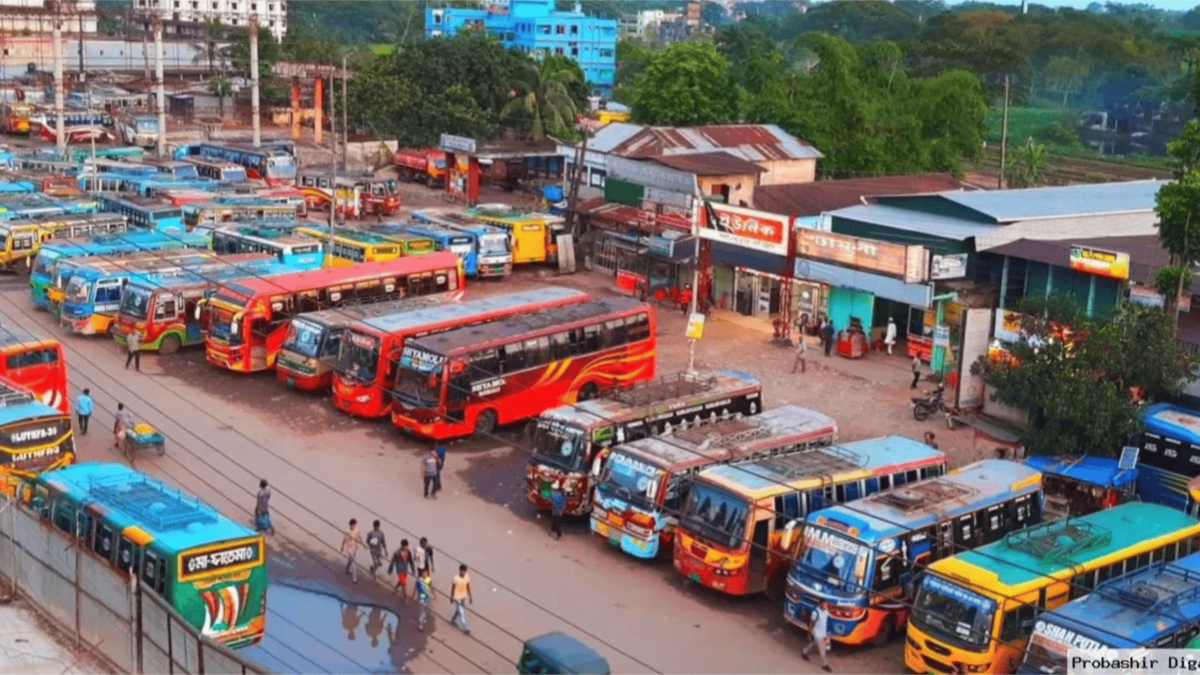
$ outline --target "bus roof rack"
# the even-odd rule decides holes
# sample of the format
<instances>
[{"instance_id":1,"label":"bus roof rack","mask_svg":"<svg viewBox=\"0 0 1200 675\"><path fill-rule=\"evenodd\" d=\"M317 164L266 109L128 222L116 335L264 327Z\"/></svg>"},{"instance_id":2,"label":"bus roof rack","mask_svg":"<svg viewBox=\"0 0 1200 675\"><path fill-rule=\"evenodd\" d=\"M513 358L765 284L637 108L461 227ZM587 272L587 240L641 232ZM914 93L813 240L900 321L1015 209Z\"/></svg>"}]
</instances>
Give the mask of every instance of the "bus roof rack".
<instances>
[{"instance_id":1,"label":"bus roof rack","mask_svg":"<svg viewBox=\"0 0 1200 675\"><path fill-rule=\"evenodd\" d=\"M772 457L768 459L755 459L755 463L784 478L792 480L804 477L827 476L862 467L866 465L865 457L840 445L831 445L812 449L799 453Z\"/></svg>"},{"instance_id":2,"label":"bus roof rack","mask_svg":"<svg viewBox=\"0 0 1200 675\"><path fill-rule=\"evenodd\" d=\"M1103 599L1160 616L1171 616L1182 621L1188 620L1182 615L1174 613L1181 604L1194 601L1200 594L1200 573L1176 564L1165 564L1162 569L1162 574L1177 577L1187 589L1181 591L1178 587L1169 587L1156 584L1148 580L1139 580L1129 584L1124 584L1118 579L1100 585L1094 592ZM1146 574L1142 571L1134 574Z\"/></svg>"},{"instance_id":3,"label":"bus roof rack","mask_svg":"<svg viewBox=\"0 0 1200 675\"><path fill-rule=\"evenodd\" d=\"M752 418L741 418L716 417L708 419L701 419L691 426L677 428L664 435L671 436L705 449L712 447L729 447L755 439L771 435L773 430L770 426L759 423Z\"/></svg>"},{"instance_id":4,"label":"bus roof rack","mask_svg":"<svg viewBox=\"0 0 1200 675\"><path fill-rule=\"evenodd\" d=\"M12 406L28 404L36 400L36 398L32 392L24 388L8 382L0 382L0 408L6 408Z\"/></svg>"},{"instance_id":5,"label":"bus roof rack","mask_svg":"<svg viewBox=\"0 0 1200 675\"><path fill-rule=\"evenodd\" d=\"M214 508L197 499L186 495L142 474L138 475L118 475L93 481L87 491L94 498L101 499L160 531L181 529L193 523L205 523L210 524L218 522L217 512Z\"/></svg>"},{"instance_id":6,"label":"bus roof rack","mask_svg":"<svg viewBox=\"0 0 1200 675\"><path fill-rule=\"evenodd\" d=\"M702 377L684 372L680 372L673 375L665 375L656 379L639 383L631 387L608 392L605 397L630 406L643 406L682 396L698 394L713 389L716 383L716 376Z\"/></svg>"},{"instance_id":7,"label":"bus roof rack","mask_svg":"<svg viewBox=\"0 0 1200 675\"><path fill-rule=\"evenodd\" d=\"M1008 534L1004 540L1005 545L1048 563L1058 562L1080 551L1107 545L1111 542L1112 534L1110 530L1092 523L1069 518L1061 520L1053 521Z\"/></svg>"},{"instance_id":8,"label":"bus roof rack","mask_svg":"<svg viewBox=\"0 0 1200 675\"><path fill-rule=\"evenodd\" d=\"M876 498L880 501L906 512L936 506L971 495L977 494L978 490L972 487L959 485L939 478L915 483L911 483L899 488L879 493Z\"/></svg>"}]
</instances>

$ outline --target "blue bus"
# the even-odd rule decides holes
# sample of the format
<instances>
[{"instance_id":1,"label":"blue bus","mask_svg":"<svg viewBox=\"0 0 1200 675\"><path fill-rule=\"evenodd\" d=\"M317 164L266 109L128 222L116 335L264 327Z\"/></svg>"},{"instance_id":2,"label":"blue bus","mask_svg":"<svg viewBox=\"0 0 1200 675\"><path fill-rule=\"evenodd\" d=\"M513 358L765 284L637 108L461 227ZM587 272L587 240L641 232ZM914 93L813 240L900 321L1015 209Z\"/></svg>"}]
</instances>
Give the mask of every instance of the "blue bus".
<instances>
[{"instance_id":1,"label":"blue bus","mask_svg":"<svg viewBox=\"0 0 1200 675\"><path fill-rule=\"evenodd\" d=\"M280 262L299 271L319 269L324 265L324 242L294 231L293 227L283 226L279 223L273 223L269 226L257 226L229 225L218 228L212 231L212 247L214 252L221 254L260 253L269 253L276 256Z\"/></svg>"},{"instance_id":2,"label":"blue bus","mask_svg":"<svg viewBox=\"0 0 1200 675\"><path fill-rule=\"evenodd\" d=\"M264 143L256 148L249 144L208 142L180 145L175 154L175 159L181 160L186 157L194 155L210 159L232 162L245 167L250 178L264 180L268 185L275 186L294 184L296 179L296 160L293 143L291 153L283 146L271 143Z\"/></svg>"},{"instance_id":3,"label":"blue bus","mask_svg":"<svg viewBox=\"0 0 1200 675\"><path fill-rule=\"evenodd\" d=\"M478 269L479 256L474 235L438 224L436 223L392 223L368 226L372 233L386 235L409 234L432 239L437 249L453 252L462 261L465 274L471 277L478 277Z\"/></svg>"},{"instance_id":4,"label":"blue bus","mask_svg":"<svg viewBox=\"0 0 1200 675\"><path fill-rule=\"evenodd\" d=\"M1139 449L1137 492L1142 500L1186 510L1194 507L1187 488L1188 482L1200 474L1200 413L1164 403L1148 405L1141 412L1142 431L1134 441Z\"/></svg>"},{"instance_id":5,"label":"blue bus","mask_svg":"<svg viewBox=\"0 0 1200 675\"><path fill-rule=\"evenodd\" d=\"M118 311L123 287L132 280L160 278L201 271L205 265L211 266L223 263L209 252L167 251L129 260L97 261L73 270L67 283L59 314L62 325L69 332L85 335L104 335L109 333Z\"/></svg>"},{"instance_id":6,"label":"blue bus","mask_svg":"<svg viewBox=\"0 0 1200 675\"><path fill-rule=\"evenodd\" d=\"M0 193L8 194L11 193L34 193L39 191L39 186L31 180L17 179L7 179L0 182Z\"/></svg>"},{"instance_id":7,"label":"blue bus","mask_svg":"<svg viewBox=\"0 0 1200 675\"><path fill-rule=\"evenodd\" d=\"M66 214L66 208L64 202L44 194L36 193L11 193L0 196L0 220L10 220L16 218L27 218L39 216L50 216Z\"/></svg>"},{"instance_id":8,"label":"blue bus","mask_svg":"<svg viewBox=\"0 0 1200 675\"><path fill-rule=\"evenodd\" d=\"M169 232L185 232L182 209L167 202L137 197L125 197L106 194L101 194L99 198L102 211L124 214L132 227Z\"/></svg>"},{"instance_id":9,"label":"blue bus","mask_svg":"<svg viewBox=\"0 0 1200 675\"><path fill-rule=\"evenodd\" d=\"M470 235L474 239L477 261L477 276L481 278L490 277L504 277L511 273L513 260L509 233L504 229L490 224L454 219L452 214L446 214L433 211L415 210L412 214L413 218L420 222L438 225Z\"/></svg>"},{"instance_id":10,"label":"blue bus","mask_svg":"<svg viewBox=\"0 0 1200 675\"><path fill-rule=\"evenodd\" d=\"M4 378L0 378L0 492L11 497L20 482L44 472L70 465L75 459L73 432L69 414L55 408L40 400L30 391Z\"/></svg>"},{"instance_id":11,"label":"blue bus","mask_svg":"<svg viewBox=\"0 0 1200 675\"><path fill-rule=\"evenodd\" d=\"M1019 673L1034 675L1046 674L1065 675L1068 671L1068 651L1076 650L1100 656L1107 650L1148 648L1159 649L1185 649L1200 632L1200 552L1175 559L1175 548L1167 548L1162 559L1148 567L1100 584L1088 595L1037 616Z\"/></svg>"},{"instance_id":12,"label":"blue bus","mask_svg":"<svg viewBox=\"0 0 1200 675\"><path fill-rule=\"evenodd\" d=\"M206 233L169 233L153 231L138 231L118 234L103 235L85 239L71 239L47 242L42 245L33 263L30 276L31 300L35 308L49 309L48 288L54 284L56 272L61 261L95 257L103 258L141 251L156 251L180 248L208 249L211 245L211 237Z\"/></svg>"},{"instance_id":13,"label":"blue bus","mask_svg":"<svg viewBox=\"0 0 1200 675\"><path fill-rule=\"evenodd\" d=\"M910 483L859 500L810 513L803 525L803 555L789 571L783 617L806 629L818 601L830 605L829 637L847 645L883 644L894 634L902 633L907 622L915 575L930 563L976 547L1003 539L1007 534L1041 522L1043 503L1041 473L1025 464L992 458L965 466L946 475Z\"/></svg>"}]
</instances>

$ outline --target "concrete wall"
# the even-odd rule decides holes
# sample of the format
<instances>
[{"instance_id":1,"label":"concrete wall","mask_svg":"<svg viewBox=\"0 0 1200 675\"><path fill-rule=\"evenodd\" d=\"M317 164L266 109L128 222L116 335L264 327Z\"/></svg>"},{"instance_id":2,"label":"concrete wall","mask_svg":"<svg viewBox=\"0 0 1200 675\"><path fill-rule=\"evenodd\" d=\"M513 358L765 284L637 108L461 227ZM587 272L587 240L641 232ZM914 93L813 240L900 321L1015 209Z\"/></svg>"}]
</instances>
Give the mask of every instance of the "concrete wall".
<instances>
[{"instance_id":1,"label":"concrete wall","mask_svg":"<svg viewBox=\"0 0 1200 675\"><path fill-rule=\"evenodd\" d=\"M728 204L735 206L750 206L753 202L753 194L756 183L757 175L730 175L726 176L698 176L697 179L701 193L706 196L720 193L719 185L728 185L730 190Z\"/></svg>"},{"instance_id":2,"label":"concrete wall","mask_svg":"<svg viewBox=\"0 0 1200 675\"><path fill-rule=\"evenodd\" d=\"M767 185L810 182L814 181L817 162L815 158L794 160L762 161L756 163L768 170L761 175L758 182L762 185Z\"/></svg>"}]
</instances>

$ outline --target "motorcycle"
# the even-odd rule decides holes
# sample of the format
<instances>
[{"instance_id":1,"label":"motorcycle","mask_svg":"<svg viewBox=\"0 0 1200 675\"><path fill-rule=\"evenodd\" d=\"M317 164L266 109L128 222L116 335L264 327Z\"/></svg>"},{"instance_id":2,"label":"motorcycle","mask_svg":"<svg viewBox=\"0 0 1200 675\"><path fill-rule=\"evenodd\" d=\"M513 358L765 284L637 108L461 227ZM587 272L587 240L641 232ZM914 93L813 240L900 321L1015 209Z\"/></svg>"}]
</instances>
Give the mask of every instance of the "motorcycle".
<instances>
[{"instance_id":1,"label":"motorcycle","mask_svg":"<svg viewBox=\"0 0 1200 675\"><path fill-rule=\"evenodd\" d=\"M923 396L917 397L912 397L913 409L913 416L918 421L926 421L933 413L940 412L946 415L947 427L954 429L954 417L959 411L947 405L944 398L945 385L940 383L933 391Z\"/></svg>"}]
</instances>

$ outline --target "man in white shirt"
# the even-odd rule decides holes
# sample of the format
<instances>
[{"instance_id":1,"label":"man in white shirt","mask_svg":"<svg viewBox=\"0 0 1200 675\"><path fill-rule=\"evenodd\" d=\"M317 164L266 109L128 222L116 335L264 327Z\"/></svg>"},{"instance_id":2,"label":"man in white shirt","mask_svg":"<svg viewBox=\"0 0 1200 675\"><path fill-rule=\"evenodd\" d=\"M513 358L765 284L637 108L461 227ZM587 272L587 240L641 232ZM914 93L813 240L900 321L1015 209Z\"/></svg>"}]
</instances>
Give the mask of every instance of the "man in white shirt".
<instances>
[{"instance_id":1,"label":"man in white shirt","mask_svg":"<svg viewBox=\"0 0 1200 675\"><path fill-rule=\"evenodd\" d=\"M812 613L812 622L810 628L810 640L801 653L802 659L809 661L809 653L815 648L819 655L823 671L832 672L827 661L827 652L829 644L829 640L827 631L829 615L826 603L821 602Z\"/></svg>"}]
</instances>

